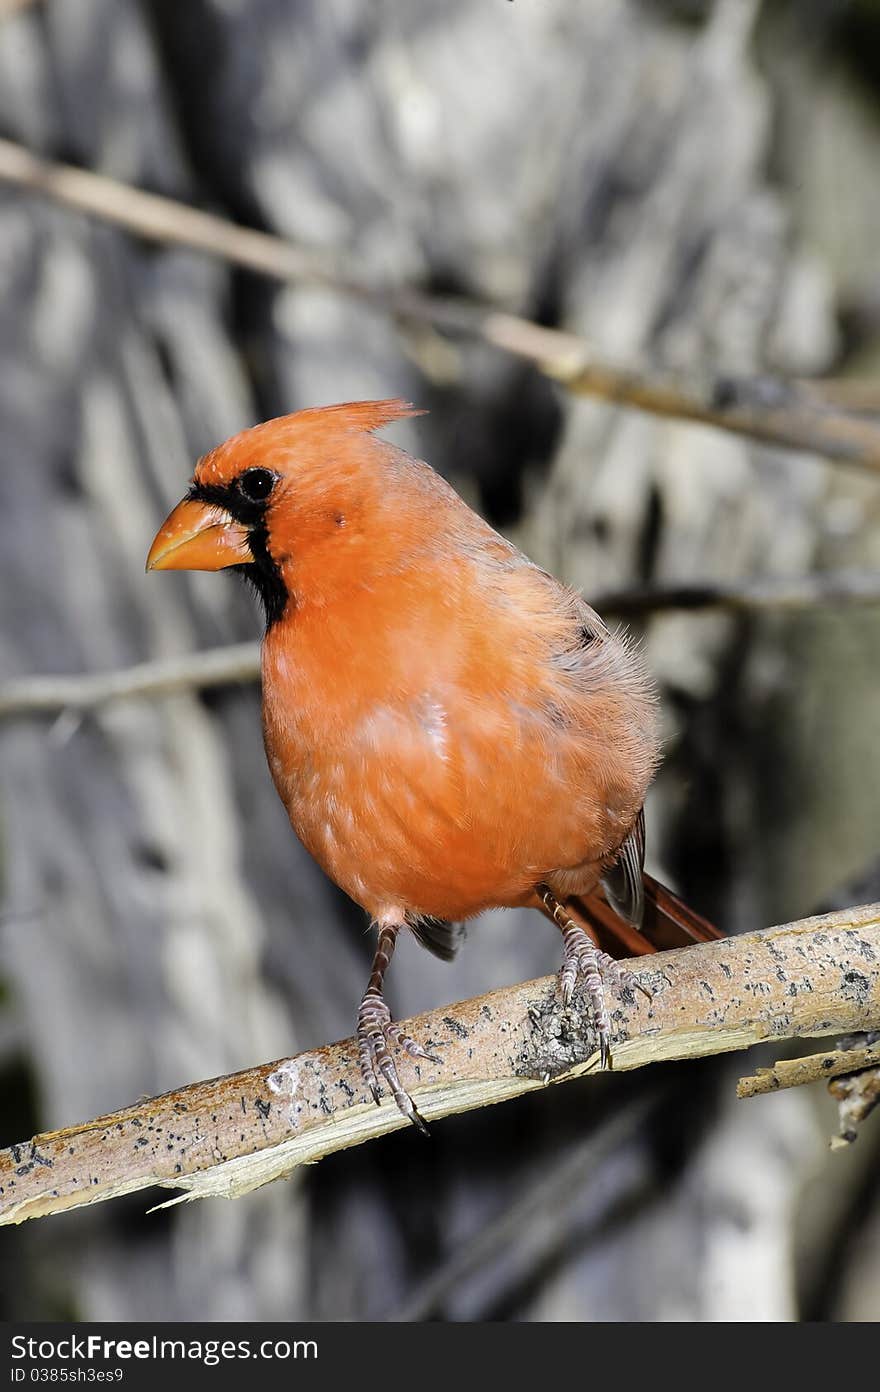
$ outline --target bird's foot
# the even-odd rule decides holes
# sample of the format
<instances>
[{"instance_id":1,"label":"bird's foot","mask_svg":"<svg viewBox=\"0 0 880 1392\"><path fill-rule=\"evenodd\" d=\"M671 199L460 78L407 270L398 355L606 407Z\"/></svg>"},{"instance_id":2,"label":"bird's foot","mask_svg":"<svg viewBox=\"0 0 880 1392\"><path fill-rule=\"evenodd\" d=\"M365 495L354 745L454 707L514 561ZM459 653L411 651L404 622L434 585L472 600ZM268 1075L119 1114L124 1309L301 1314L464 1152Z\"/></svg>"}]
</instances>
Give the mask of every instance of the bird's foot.
<instances>
[{"instance_id":1,"label":"bird's foot","mask_svg":"<svg viewBox=\"0 0 880 1392\"><path fill-rule=\"evenodd\" d=\"M401 1084L394 1057L389 1049L389 1044L403 1048L411 1057L437 1063L442 1062L439 1058L425 1049L392 1020L391 1013L381 994L369 989L359 1006L357 1032L361 1073L377 1105L381 1102L380 1075L384 1079L403 1115L424 1134L428 1135L428 1129L411 1098Z\"/></svg>"},{"instance_id":2,"label":"bird's foot","mask_svg":"<svg viewBox=\"0 0 880 1392\"><path fill-rule=\"evenodd\" d=\"M563 933L564 949L563 964L558 975L559 992L564 1007L569 1009L578 985L582 984L591 1005L594 1025L598 1035L600 1059L602 1069L610 1069L612 1065L611 1046L611 1023L606 994L606 981L619 995L624 985L619 963L598 948L583 928L569 919L559 924Z\"/></svg>"}]
</instances>

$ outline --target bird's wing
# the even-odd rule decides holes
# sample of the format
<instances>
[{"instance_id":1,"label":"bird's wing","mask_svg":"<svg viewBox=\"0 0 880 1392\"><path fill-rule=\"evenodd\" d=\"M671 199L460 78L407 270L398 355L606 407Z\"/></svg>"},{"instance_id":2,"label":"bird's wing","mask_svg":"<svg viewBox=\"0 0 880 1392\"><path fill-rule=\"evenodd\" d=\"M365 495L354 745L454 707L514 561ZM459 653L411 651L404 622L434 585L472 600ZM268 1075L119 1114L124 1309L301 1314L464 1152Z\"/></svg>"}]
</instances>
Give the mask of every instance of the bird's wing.
<instances>
[{"instance_id":1,"label":"bird's wing","mask_svg":"<svg viewBox=\"0 0 880 1392\"><path fill-rule=\"evenodd\" d=\"M466 937L466 925L462 922L453 922L429 916L413 916L409 922L411 930L419 943L443 961L452 961Z\"/></svg>"},{"instance_id":2,"label":"bird's wing","mask_svg":"<svg viewBox=\"0 0 880 1392\"><path fill-rule=\"evenodd\" d=\"M644 809L642 808L631 831L624 841L615 862L602 877L602 884L608 901L618 914L636 928L641 928L643 919L645 898L643 873L645 854L645 828Z\"/></svg>"}]
</instances>

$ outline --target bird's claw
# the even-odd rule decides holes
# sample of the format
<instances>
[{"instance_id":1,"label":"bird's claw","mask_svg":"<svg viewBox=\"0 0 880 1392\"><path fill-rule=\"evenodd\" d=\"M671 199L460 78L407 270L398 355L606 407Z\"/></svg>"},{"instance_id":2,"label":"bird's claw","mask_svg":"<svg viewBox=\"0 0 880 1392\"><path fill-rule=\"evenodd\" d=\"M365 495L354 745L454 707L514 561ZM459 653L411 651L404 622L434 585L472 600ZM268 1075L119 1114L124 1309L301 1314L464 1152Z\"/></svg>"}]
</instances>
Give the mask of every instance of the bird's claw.
<instances>
[{"instance_id":1,"label":"bird's claw","mask_svg":"<svg viewBox=\"0 0 880 1392\"><path fill-rule=\"evenodd\" d=\"M441 1060L422 1046L393 1021L389 1009L381 995L368 991L359 1007L357 1034L360 1067L364 1081L377 1105L381 1104L381 1091L380 1076L384 1080L402 1114L423 1134L428 1135L428 1128L411 1098L401 1083L394 1058L388 1047L390 1043L403 1049L412 1057L440 1064Z\"/></svg>"},{"instance_id":2,"label":"bird's claw","mask_svg":"<svg viewBox=\"0 0 880 1392\"><path fill-rule=\"evenodd\" d=\"M592 1009L593 1022L597 1033L601 1069L606 1070L612 1068L611 1040L612 1030L605 989L606 980L618 995L623 989L623 978L619 964L616 960L600 950L582 928L569 919L563 928L564 948L563 964L559 974L559 991L563 1006L567 1009L571 1006L576 988L581 984L587 995Z\"/></svg>"}]
</instances>

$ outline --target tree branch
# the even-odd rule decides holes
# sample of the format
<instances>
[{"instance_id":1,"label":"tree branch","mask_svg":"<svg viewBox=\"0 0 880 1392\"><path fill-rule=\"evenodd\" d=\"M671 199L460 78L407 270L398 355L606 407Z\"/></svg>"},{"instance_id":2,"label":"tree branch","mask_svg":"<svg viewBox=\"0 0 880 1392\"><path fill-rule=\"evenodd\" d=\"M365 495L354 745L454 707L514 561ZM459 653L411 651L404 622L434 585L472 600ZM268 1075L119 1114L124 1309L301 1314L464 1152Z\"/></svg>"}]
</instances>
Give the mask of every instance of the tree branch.
<instances>
[{"instance_id":1,"label":"tree branch","mask_svg":"<svg viewBox=\"0 0 880 1392\"><path fill-rule=\"evenodd\" d=\"M737 1085L737 1097L745 1099L783 1089L850 1075L865 1069L873 1069L880 1066L880 1045L868 1045L863 1047L834 1049L793 1059L779 1060L770 1067L761 1068L754 1074L741 1078Z\"/></svg>"},{"instance_id":2,"label":"tree branch","mask_svg":"<svg viewBox=\"0 0 880 1392\"><path fill-rule=\"evenodd\" d=\"M0 0L0 20L4 19L25 9L30 7L38 1L36 0Z\"/></svg>"},{"instance_id":3,"label":"tree branch","mask_svg":"<svg viewBox=\"0 0 880 1392\"><path fill-rule=\"evenodd\" d=\"M839 409L821 397L818 383L800 384L765 375L750 379L708 375L697 383L651 370L598 361L586 341L476 301L427 295L406 287L375 284L337 258L231 222L223 218L73 166L49 162L13 142L0 140L0 180L45 195L68 209L103 219L147 240L199 250L279 281L308 281L359 298L382 313L455 334L473 337L534 365L571 391L663 416L706 424L782 447L811 451L874 470L880 469L880 419Z\"/></svg>"},{"instance_id":4,"label":"tree branch","mask_svg":"<svg viewBox=\"0 0 880 1392\"><path fill-rule=\"evenodd\" d=\"M711 580L611 591L590 597L591 605L601 613L627 618L667 611L700 611L716 609L742 613L784 609L795 610L842 604L869 605L880 603L880 571L850 568L789 576L761 576L725 581Z\"/></svg>"},{"instance_id":5,"label":"tree branch","mask_svg":"<svg viewBox=\"0 0 880 1392\"><path fill-rule=\"evenodd\" d=\"M17 1222L157 1185L185 1191L172 1202L213 1195L235 1197L327 1155L408 1125L391 1100L375 1106L364 1089L353 1039L227 1077L194 1084L82 1125L43 1134L0 1153L0 1223ZM614 1065L619 1072L670 1059L693 1058L746 1048L760 1041L868 1030L880 1024L880 904L872 904L720 941L631 960L625 967L652 995L632 990L615 1013ZM402 1060L403 1076L423 1116L430 1120L484 1106L596 1071L595 1035L582 1017L562 1011L550 976L429 1013L410 1023L412 1034L442 1054L440 1066Z\"/></svg>"},{"instance_id":6,"label":"tree branch","mask_svg":"<svg viewBox=\"0 0 880 1392\"><path fill-rule=\"evenodd\" d=\"M146 697L173 694L180 691L255 681L260 673L260 644L255 642L229 646L146 662L114 671L61 676L32 676L15 679L0 686L0 718L25 713L53 713L64 710L83 711L119 698Z\"/></svg>"},{"instance_id":7,"label":"tree branch","mask_svg":"<svg viewBox=\"0 0 880 1392\"><path fill-rule=\"evenodd\" d=\"M838 1048L794 1059L780 1060L770 1067L758 1069L756 1074L741 1078L737 1085L737 1097L747 1098L786 1088L804 1085L821 1079L827 1081L828 1090L838 1103L839 1130L830 1143L832 1149L846 1148L857 1139L860 1125L880 1102L880 1031L870 1031L865 1034L840 1040Z\"/></svg>"}]
</instances>

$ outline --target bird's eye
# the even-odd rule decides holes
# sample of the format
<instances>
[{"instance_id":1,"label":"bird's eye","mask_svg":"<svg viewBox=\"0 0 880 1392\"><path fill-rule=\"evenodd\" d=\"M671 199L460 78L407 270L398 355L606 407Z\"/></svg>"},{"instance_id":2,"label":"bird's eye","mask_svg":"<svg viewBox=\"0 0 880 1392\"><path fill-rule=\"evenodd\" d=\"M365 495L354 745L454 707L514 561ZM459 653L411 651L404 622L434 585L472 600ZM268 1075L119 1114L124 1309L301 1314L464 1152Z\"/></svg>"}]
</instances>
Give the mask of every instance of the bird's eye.
<instances>
[{"instance_id":1,"label":"bird's eye","mask_svg":"<svg viewBox=\"0 0 880 1392\"><path fill-rule=\"evenodd\" d=\"M271 470L263 468L252 468L245 471L238 480L238 489L245 498L252 502L264 501L270 494L276 481L276 476Z\"/></svg>"}]
</instances>

